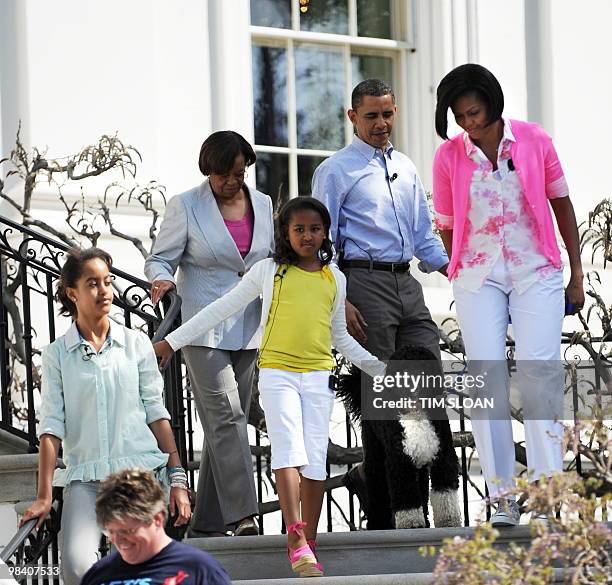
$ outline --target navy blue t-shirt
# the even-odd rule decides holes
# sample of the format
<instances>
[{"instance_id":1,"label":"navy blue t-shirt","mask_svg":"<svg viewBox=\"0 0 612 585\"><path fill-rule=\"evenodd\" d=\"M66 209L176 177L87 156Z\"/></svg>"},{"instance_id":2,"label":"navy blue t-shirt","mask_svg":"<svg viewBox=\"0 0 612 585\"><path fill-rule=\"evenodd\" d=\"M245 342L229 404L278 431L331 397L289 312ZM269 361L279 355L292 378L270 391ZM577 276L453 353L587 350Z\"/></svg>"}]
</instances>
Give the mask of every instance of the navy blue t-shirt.
<instances>
[{"instance_id":1,"label":"navy blue t-shirt","mask_svg":"<svg viewBox=\"0 0 612 585\"><path fill-rule=\"evenodd\" d=\"M144 563L135 565L126 563L116 551L94 564L83 577L80 585L231 585L231 581L222 566L209 554L193 547L174 540L156 555Z\"/></svg>"}]
</instances>

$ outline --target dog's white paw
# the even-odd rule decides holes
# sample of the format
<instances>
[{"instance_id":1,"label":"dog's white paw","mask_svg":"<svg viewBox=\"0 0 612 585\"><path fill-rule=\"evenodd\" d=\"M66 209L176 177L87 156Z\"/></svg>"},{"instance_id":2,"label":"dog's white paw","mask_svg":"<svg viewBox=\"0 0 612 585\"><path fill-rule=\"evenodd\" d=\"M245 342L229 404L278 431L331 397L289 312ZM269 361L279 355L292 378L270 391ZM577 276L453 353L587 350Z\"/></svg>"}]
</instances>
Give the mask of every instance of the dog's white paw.
<instances>
[{"instance_id":1,"label":"dog's white paw","mask_svg":"<svg viewBox=\"0 0 612 585\"><path fill-rule=\"evenodd\" d=\"M419 468L429 464L432 462L439 449L439 440L434 428L430 421L424 418L400 418L399 421L403 430L403 438L402 442L404 453L411 458L415 466Z\"/></svg>"},{"instance_id":2,"label":"dog's white paw","mask_svg":"<svg viewBox=\"0 0 612 585\"><path fill-rule=\"evenodd\" d=\"M461 513L457 491L452 489L441 491L432 490L430 496L430 501L433 513L434 524L436 528L443 527L458 527L462 525Z\"/></svg>"},{"instance_id":3,"label":"dog's white paw","mask_svg":"<svg viewBox=\"0 0 612 585\"><path fill-rule=\"evenodd\" d=\"M395 512L395 525L396 529L424 528L426 525L422 508L417 508L413 509L399 510Z\"/></svg>"}]
</instances>

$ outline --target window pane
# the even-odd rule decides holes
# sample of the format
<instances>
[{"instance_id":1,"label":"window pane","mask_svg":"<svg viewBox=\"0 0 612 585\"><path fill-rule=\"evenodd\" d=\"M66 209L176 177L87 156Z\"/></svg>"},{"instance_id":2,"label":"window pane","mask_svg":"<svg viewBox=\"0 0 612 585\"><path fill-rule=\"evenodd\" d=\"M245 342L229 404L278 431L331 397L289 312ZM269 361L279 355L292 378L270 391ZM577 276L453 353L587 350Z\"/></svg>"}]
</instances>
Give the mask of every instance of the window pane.
<instances>
[{"instance_id":1,"label":"window pane","mask_svg":"<svg viewBox=\"0 0 612 585\"><path fill-rule=\"evenodd\" d=\"M288 197L289 182L288 173L288 155L284 154L257 152L257 160L255 165L256 173L256 183L257 189L271 196L275 209L276 209L279 192L283 203Z\"/></svg>"},{"instance_id":2,"label":"window pane","mask_svg":"<svg viewBox=\"0 0 612 585\"><path fill-rule=\"evenodd\" d=\"M299 148L334 150L341 148L344 144L344 95L345 89L343 61L341 49L298 45L295 52L297 120L297 140Z\"/></svg>"},{"instance_id":3,"label":"window pane","mask_svg":"<svg viewBox=\"0 0 612 585\"><path fill-rule=\"evenodd\" d=\"M327 33L348 34L348 0L312 0L309 4L307 12L300 14L300 26L301 30Z\"/></svg>"},{"instance_id":4,"label":"window pane","mask_svg":"<svg viewBox=\"0 0 612 585\"><path fill-rule=\"evenodd\" d=\"M315 170L318 166L326 157L306 156L298 156L298 195L311 195L311 186L312 176Z\"/></svg>"},{"instance_id":5,"label":"window pane","mask_svg":"<svg viewBox=\"0 0 612 585\"><path fill-rule=\"evenodd\" d=\"M281 28L291 28L291 0L250 0L251 21L251 25Z\"/></svg>"},{"instance_id":6,"label":"window pane","mask_svg":"<svg viewBox=\"0 0 612 585\"><path fill-rule=\"evenodd\" d=\"M254 119L255 127L255 143L276 146L288 146L287 127L286 53L285 49L253 45L252 54L253 78Z\"/></svg>"},{"instance_id":7,"label":"window pane","mask_svg":"<svg viewBox=\"0 0 612 585\"><path fill-rule=\"evenodd\" d=\"M357 0L357 21L358 35L361 36L391 39L391 0Z\"/></svg>"},{"instance_id":8,"label":"window pane","mask_svg":"<svg viewBox=\"0 0 612 585\"><path fill-rule=\"evenodd\" d=\"M390 57L385 57L365 55L352 55L352 85L354 87L358 83L366 79L373 78L381 79L393 87L393 61Z\"/></svg>"}]
</instances>

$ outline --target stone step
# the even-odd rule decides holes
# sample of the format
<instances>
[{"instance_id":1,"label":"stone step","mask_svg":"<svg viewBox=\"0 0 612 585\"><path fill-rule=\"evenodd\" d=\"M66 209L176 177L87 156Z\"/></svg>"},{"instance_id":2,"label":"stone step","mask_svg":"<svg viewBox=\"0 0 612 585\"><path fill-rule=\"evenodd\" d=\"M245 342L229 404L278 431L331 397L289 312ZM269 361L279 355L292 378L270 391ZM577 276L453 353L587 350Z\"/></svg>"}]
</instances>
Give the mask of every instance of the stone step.
<instances>
[{"instance_id":1,"label":"stone step","mask_svg":"<svg viewBox=\"0 0 612 585\"><path fill-rule=\"evenodd\" d=\"M341 532L320 534L317 539L317 553L325 570L326 577L382 575L393 576L411 574L415 577L432 572L436 558L422 556L418 549L423 546L439 547L444 539L457 536L468 537L473 535L473 528L426 528L406 530ZM212 553L226 569L233 580L243 580L253 584L268 580L292 578L292 583L297 583L290 568L286 554L286 537L282 535L264 536L203 538L186 539L187 543ZM500 531L499 545L506 546L511 542L522 544L530 541L530 527L525 525ZM392 583L413 583L409 581L388 581ZM341 581L329 581L336 584Z\"/></svg>"},{"instance_id":2,"label":"stone step","mask_svg":"<svg viewBox=\"0 0 612 585\"><path fill-rule=\"evenodd\" d=\"M24 454L28 453L29 445L26 440L11 433L1 428L0 429L0 456L7 455Z\"/></svg>"},{"instance_id":3,"label":"stone step","mask_svg":"<svg viewBox=\"0 0 612 585\"><path fill-rule=\"evenodd\" d=\"M434 580L431 573L413 573L408 574L368 575L355 576L327 577L320 578L316 580L317 585L434 585ZM266 579L244 580L233 581L233 585L312 585L313 582L308 578L290 578L286 579ZM571 571L564 569L555 569L553 584L567 583L571 575Z\"/></svg>"},{"instance_id":4,"label":"stone step","mask_svg":"<svg viewBox=\"0 0 612 585\"><path fill-rule=\"evenodd\" d=\"M316 581L317 585L432 585L434 581L431 573L415 573L411 574L368 575L350 576L337 576L318 578ZM291 578L284 579L233 580L233 585L313 585L312 578Z\"/></svg>"},{"instance_id":5,"label":"stone step","mask_svg":"<svg viewBox=\"0 0 612 585\"><path fill-rule=\"evenodd\" d=\"M14 503L19 501L35 499L36 495L36 478L38 466L38 454L11 454L0 456L0 503Z\"/></svg>"}]
</instances>

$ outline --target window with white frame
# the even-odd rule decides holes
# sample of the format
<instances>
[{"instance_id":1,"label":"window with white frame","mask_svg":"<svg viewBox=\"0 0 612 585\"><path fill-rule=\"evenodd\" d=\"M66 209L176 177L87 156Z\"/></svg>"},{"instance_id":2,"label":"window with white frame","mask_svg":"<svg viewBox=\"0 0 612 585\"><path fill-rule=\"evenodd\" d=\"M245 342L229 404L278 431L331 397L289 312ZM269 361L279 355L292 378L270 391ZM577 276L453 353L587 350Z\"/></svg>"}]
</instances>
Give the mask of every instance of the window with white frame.
<instances>
[{"instance_id":1,"label":"window with white frame","mask_svg":"<svg viewBox=\"0 0 612 585\"><path fill-rule=\"evenodd\" d=\"M283 196L310 195L311 176L319 163L351 141L353 130L346 114L353 86L363 79L374 77L387 81L397 91L402 84L401 68L406 64L405 52L412 50L410 1L404 0L250 0L251 19L253 91L255 131L255 145L257 153L256 176L257 188L276 198L279 193Z\"/></svg>"}]
</instances>

